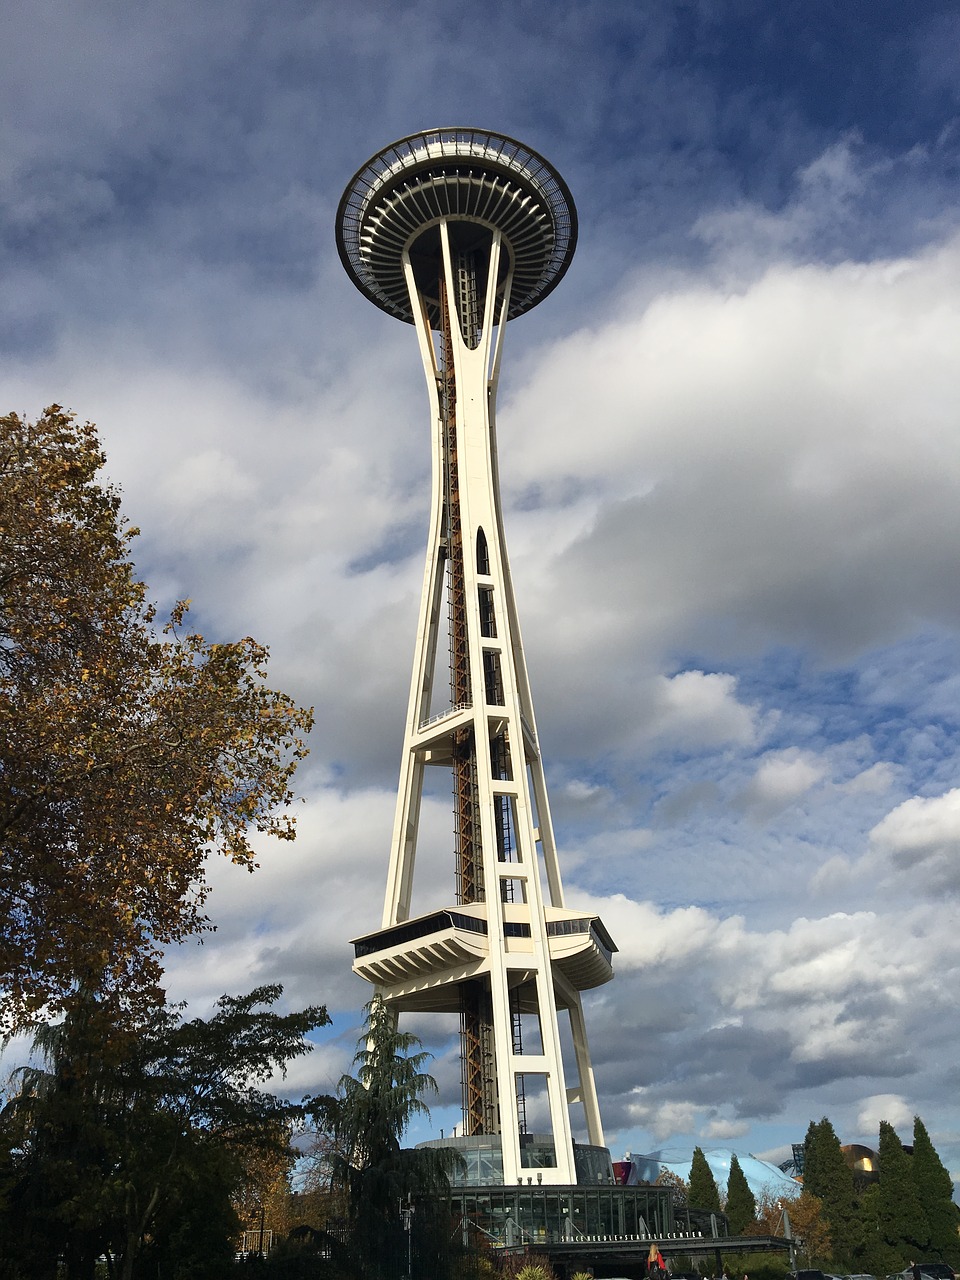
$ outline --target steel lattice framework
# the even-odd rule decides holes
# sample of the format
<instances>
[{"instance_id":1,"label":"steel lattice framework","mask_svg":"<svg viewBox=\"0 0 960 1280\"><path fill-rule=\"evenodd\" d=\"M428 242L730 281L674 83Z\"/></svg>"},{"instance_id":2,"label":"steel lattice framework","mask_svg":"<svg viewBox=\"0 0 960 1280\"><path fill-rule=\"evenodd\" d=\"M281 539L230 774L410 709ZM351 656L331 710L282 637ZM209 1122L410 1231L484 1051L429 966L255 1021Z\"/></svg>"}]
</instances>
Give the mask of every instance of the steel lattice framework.
<instances>
[{"instance_id":1,"label":"steel lattice framework","mask_svg":"<svg viewBox=\"0 0 960 1280\"><path fill-rule=\"evenodd\" d=\"M548 1184L577 1182L569 1103L582 1102L588 1143L603 1148L603 1136L579 993L610 979L613 944L599 918L566 908L503 529L494 430L494 407L505 322L530 310L555 287L571 261L578 235L575 208L566 184L540 155L512 139L484 130L454 128L420 132L379 151L352 179L339 205L337 232L341 260L357 287L382 310L416 326L432 410L433 495L424 582L382 928L356 941L355 971L374 983L395 1010L456 1012L460 1015L464 1135L500 1134L506 1183L535 1171ZM412 915L414 872L426 768L450 771L454 811L453 884L456 907L424 916ZM557 1010L569 1013L578 1083L566 1089ZM443 624L447 629L448 680L437 679ZM527 1117L533 1102L546 1119L530 1132Z\"/></svg>"}]
</instances>

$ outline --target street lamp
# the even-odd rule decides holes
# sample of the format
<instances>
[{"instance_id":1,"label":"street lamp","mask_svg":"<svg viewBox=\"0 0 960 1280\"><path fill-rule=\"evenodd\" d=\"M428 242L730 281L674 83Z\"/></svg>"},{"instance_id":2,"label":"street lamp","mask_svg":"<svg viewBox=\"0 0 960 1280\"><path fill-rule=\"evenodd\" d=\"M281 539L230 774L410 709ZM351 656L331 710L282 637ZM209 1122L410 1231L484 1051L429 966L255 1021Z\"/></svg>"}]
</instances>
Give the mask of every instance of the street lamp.
<instances>
[{"instance_id":1,"label":"street lamp","mask_svg":"<svg viewBox=\"0 0 960 1280\"><path fill-rule=\"evenodd\" d=\"M414 1211L409 1192L405 1206L401 1200L400 1209L400 1215L407 1238L407 1280L412 1280L412 1222Z\"/></svg>"}]
</instances>

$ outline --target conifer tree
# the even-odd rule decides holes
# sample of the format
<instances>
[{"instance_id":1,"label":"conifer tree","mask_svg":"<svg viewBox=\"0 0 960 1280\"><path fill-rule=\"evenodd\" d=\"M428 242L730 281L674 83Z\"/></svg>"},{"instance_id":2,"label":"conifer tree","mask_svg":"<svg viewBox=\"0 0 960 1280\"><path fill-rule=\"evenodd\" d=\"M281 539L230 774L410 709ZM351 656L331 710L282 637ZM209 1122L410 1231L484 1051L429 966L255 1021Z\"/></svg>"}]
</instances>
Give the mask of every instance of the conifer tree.
<instances>
[{"instance_id":1,"label":"conifer tree","mask_svg":"<svg viewBox=\"0 0 960 1280\"><path fill-rule=\"evenodd\" d=\"M956 1260L960 1251L958 1236L960 1217L953 1199L953 1185L949 1174L939 1157L919 1116L915 1116L913 1150L911 1169L913 1181L919 1201L926 1216L929 1233L928 1249L932 1255L950 1261Z\"/></svg>"},{"instance_id":2,"label":"conifer tree","mask_svg":"<svg viewBox=\"0 0 960 1280\"><path fill-rule=\"evenodd\" d=\"M719 1212L721 1208L718 1189L712 1172L701 1149L698 1145L694 1150L689 1181L688 1203L691 1208Z\"/></svg>"},{"instance_id":3,"label":"conifer tree","mask_svg":"<svg viewBox=\"0 0 960 1280\"><path fill-rule=\"evenodd\" d=\"M864 1188L860 1201L861 1216L864 1226L864 1247L857 1260L863 1273L875 1276L890 1276L900 1271L903 1266L902 1250L892 1247L883 1240L879 1229L880 1211L880 1188L878 1182L872 1182Z\"/></svg>"},{"instance_id":4,"label":"conifer tree","mask_svg":"<svg viewBox=\"0 0 960 1280\"><path fill-rule=\"evenodd\" d=\"M731 1234L742 1235L748 1226L756 1220L756 1200L752 1191L742 1170L737 1156L733 1153L729 1173L725 1211L728 1219Z\"/></svg>"},{"instance_id":5,"label":"conifer tree","mask_svg":"<svg viewBox=\"0 0 960 1280\"><path fill-rule=\"evenodd\" d=\"M400 1145L414 1118L430 1114L422 1095L437 1092L437 1085L425 1069L430 1056L414 1034L398 1030L396 1014L377 994L366 1007L366 1024L354 1058L356 1074L341 1077L337 1097L326 1100L326 1116L337 1148L333 1161L334 1184L346 1193L349 1206L350 1249L366 1280L396 1280L405 1255L403 1205L415 1210L416 1230L410 1235L418 1272L440 1278L448 1267L449 1215L443 1204L449 1192L449 1177L460 1164L460 1156L446 1148L409 1149Z\"/></svg>"},{"instance_id":6,"label":"conifer tree","mask_svg":"<svg viewBox=\"0 0 960 1280\"><path fill-rule=\"evenodd\" d=\"M823 1213L829 1228L835 1261L852 1262L862 1242L863 1229L857 1209L852 1172L844 1160L839 1141L830 1121L825 1117L818 1123L811 1122L805 1140L804 1163L804 1188L823 1202Z\"/></svg>"},{"instance_id":7,"label":"conifer tree","mask_svg":"<svg viewBox=\"0 0 960 1280\"><path fill-rule=\"evenodd\" d=\"M879 1234L885 1244L898 1251L906 1263L908 1255L926 1251L929 1239L929 1226L914 1184L911 1167L911 1161L891 1124L881 1120L879 1134L879 1177L877 1203L877 1218Z\"/></svg>"}]
</instances>

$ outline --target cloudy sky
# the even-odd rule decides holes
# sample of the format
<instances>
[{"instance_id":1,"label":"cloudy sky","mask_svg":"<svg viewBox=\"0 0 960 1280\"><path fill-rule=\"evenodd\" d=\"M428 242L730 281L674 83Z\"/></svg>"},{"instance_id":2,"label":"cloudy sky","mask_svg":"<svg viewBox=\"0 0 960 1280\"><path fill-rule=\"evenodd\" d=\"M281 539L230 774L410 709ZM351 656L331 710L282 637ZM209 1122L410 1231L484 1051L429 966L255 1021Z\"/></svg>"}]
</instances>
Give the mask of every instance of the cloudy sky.
<instances>
[{"instance_id":1,"label":"cloudy sky","mask_svg":"<svg viewBox=\"0 0 960 1280\"><path fill-rule=\"evenodd\" d=\"M614 1153L730 1144L742 1152L781 1153L825 1113L845 1140L874 1140L880 1118L907 1134L917 1112L960 1179L960 737L960 441L957 428L960 332L960 14L951 0L688 0L462 4L313 0L162 0L140 7L109 0L24 0L4 17L0 167L2 407L33 416L54 400L99 423L128 516L141 527L136 563L160 605L191 596L195 626L216 639L250 633L272 646L272 682L317 707L296 847L265 847L257 876L213 867L215 934L170 956L171 994L203 1011L218 994L281 979L292 1004L325 1000L336 1022L290 1087L328 1088L348 1061L367 988L351 975L348 939L379 924L427 522L428 419L414 332L372 308L348 282L335 252L333 218L344 184L373 151L419 128L458 123L504 131L543 152L567 179L580 209L580 248L560 289L509 328L498 416L507 529L569 901L598 909L620 946L616 981L592 995L587 1013L608 1139ZM443 1091L434 1126L455 1123L459 1072L448 1031L421 1020ZM432 830L450 831L449 802L440 794L424 810Z\"/></svg>"}]
</instances>

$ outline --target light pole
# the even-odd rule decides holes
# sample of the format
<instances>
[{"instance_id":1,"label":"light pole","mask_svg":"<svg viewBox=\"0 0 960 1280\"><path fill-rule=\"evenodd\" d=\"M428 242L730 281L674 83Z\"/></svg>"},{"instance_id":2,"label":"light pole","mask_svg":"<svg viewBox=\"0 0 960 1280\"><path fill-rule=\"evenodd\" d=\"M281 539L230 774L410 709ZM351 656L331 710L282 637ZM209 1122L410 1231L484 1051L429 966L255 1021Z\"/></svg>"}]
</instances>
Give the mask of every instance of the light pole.
<instances>
[{"instance_id":1,"label":"light pole","mask_svg":"<svg viewBox=\"0 0 960 1280\"><path fill-rule=\"evenodd\" d=\"M414 1211L409 1192L406 1205L401 1201L400 1210L401 1218L407 1239L407 1280L412 1280L412 1222Z\"/></svg>"}]
</instances>

